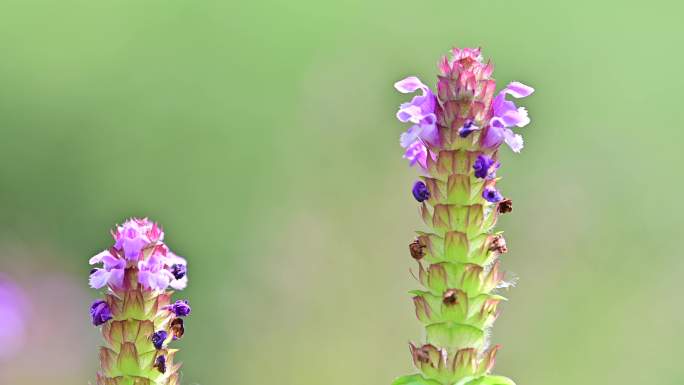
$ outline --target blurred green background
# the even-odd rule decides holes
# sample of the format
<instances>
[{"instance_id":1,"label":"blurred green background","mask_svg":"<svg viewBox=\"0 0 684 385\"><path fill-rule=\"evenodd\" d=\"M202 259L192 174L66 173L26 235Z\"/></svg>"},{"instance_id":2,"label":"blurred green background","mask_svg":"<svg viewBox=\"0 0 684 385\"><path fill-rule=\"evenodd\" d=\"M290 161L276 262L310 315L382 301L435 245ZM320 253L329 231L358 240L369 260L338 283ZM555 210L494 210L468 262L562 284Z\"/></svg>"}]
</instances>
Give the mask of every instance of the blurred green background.
<instances>
[{"instance_id":1,"label":"blurred green background","mask_svg":"<svg viewBox=\"0 0 684 385\"><path fill-rule=\"evenodd\" d=\"M406 248L420 222L409 188L417 174L402 159L397 135L406 128L393 118L399 103L408 99L392 89L393 82L412 73L433 84L438 58L453 46L482 46L495 63L500 86L514 79L534 86L538 92L522 102L530 111L533 123L522 130L527 146L519 156L504 150L502 190L515 201L515 212L500 222L512 251L504 257L505 268L521 277L494 330L493 341L504 345L495 370L524 385L617 384L683 384L682 283L682 148L684 120L681 104L684 30L680 3L657 0L630 4L620 1L339 1L166 1L2 0L0 8L0 269L21 286L32 303L22 347L0 357L0 384L74 385L94 380L99 333L89 323L87 307L98 292L87 288L88 258L110 244L109 228L130 215L148 216L164 224L169 246L189 260L190 285L182 294L194 305L180 353L185 385L240 384L310 385L387 384L396 376L413 371L406 342L422 338L407 291L417 286L407 271L413 265Z\"/></svg>"}]
</instances>

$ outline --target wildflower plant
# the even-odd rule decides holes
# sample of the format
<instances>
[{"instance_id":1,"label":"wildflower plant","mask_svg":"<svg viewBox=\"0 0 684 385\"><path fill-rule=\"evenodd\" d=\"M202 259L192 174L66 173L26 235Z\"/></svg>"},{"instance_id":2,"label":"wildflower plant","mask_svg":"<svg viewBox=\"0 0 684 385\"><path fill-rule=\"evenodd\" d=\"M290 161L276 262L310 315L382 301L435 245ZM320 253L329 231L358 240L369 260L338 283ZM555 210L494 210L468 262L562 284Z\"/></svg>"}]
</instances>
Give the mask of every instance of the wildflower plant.
<instances>
[{"instance_id":1,"label":"wildflower plant","mask_svg":"<svg viewBox=\"0 0 684 385\"><path fill-rule=\"evenodd\" d=\"M410 254L418 263L417 279L424 288L411 292L417 318L425 326L426 343L409 345L413 361L419 373L398 378L392 385L515 385L511 379L491 374L499 345L489 346L490 330L499 313L499 305L506 300L499 292L510 285L501 271L499 257L508 251L502 233L493 231L498 215L512 211L512 202L496 188L497 172L501 165L497 155L503 143L516 153L523 149L523 138L513 130L528 125L530 120L525 108L517 106L506 97L521 98L529 95L535 90L519 82L512 82L495 95L496 83L492 77L493 65L483 60L479 49L455 49L440 61L436 93L415 77L408 77L396 83L394 88L403 93L417 93L410 102L401 105L397 114L399 121L413 124L400 138L400 145L405 148L404 157L424 174L412 187L412 196L420 203L419 212L430 231L418 231L416 239L409 245Z\"/></svg>"},{"instance_id":2,"label":"wildflower plant","mask_svg":"<svg viewBox=\"0 0 684 385\"><path fill-rule=\"evenodd\" d=\"M90 265L100 265L91 270L89 282L91 287L105 290L104 297L91 303L90 312L91 320L94 326L100 327L105 343L100 349L99 355L101 368L97 375L97 385L176 385L180 383L179 374L180 364L173 362L177 349L171 349L168 345L184 335L184 317L190 315L191 309L187 300L171 301L172 289L181 290L187 285L187 264L185 260L171 252L164 242L164 233L159 225L147 219L132 218L113 230L114 245L91 258Z\"/></svg>"}]
</instances>

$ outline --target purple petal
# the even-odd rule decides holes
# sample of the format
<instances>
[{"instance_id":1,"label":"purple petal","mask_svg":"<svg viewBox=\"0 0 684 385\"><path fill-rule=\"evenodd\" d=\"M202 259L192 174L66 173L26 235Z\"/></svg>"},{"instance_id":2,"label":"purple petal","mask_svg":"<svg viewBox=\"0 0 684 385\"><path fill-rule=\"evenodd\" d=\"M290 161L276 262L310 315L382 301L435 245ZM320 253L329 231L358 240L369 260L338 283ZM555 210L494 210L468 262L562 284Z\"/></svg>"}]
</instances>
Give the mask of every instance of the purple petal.
<instances>
[{"instance_id":1,"label":"purple petal","mask_svg":"<svg viewBox=\"0 0 684 385\"><path fill-rule=\"evenodd\" d=\"M410 76L406 78L399 81L394 84L394 86L399 92L406 93L416 92L415 91L420 88L427 88L416 76Z\"/></svg>"},{"instance_id":2,"label":"purple petal","mask_svg":"<svg viewBox=\"0 0 684 385\"><path fill-rule=\"evenodd\" d=\"M123 269L115 269L110 272L110 276L108 280L109 283L116 287L121 287L123 286L124 274L125 270Z\"/></svg>"},{"instance_id":3,"label":"purple petal","mask_svg":"<svg viewBox=\"0 0 684 385\"><path fill-rule=\"evenodd\" d=\"M188 278L186 274L183 278L176 280L171 281L169 285L174 289L179 290L183 289L187 286Z\"/></svg>"},{"instance_id":4,"label":"purple petal","mask_svg":"<svg viewBox=\"0 0 684 385\"><path fill-rule=\"evenodd\" d=\"M506 127L516 126L523 127L529 124L530 120L527 111L524 107L517 108L519 109L510 110L503 114L499 116L504 122Z\"/></svg>"},{"instance_id":5,"label":"purple petal","mask_svg":"<svg viewBox=\"0 0 684 385\"><path fill-rule=\"evenodd\" d=\"M504 139L506 143L514 152L518 153L522 150L523 146L523 140L522 136L518 134L514 134L512 130L508 129L505 129L504 134Z\"/></svg>"},{"instance_id":6,"label":"purple petal","mask_svg":"<svg viewBox=\"0 0 684 385\"><path fill-rule=\"evenodd\" d=\"M110 273L103 269L98 269L90 275L89 280L89 284L92 288L97 289L104 287L107 283Z\"/></svg>"},{"instance_id":7,"label":"purple petal","mask_svg":"<svg viewBox=\"0 0 684 385\"><path fill-rule=\"evenodd\" d=\"M107 250L105 250L101 252L90 258L89 263L90 265L96 264L101 262L105 256L111 256L111 253Z\"/></svg>"},{"instance_id":8,"label":"purple petal","mask_svg":"<svg viewBox=\"0 0 684 385\"><path fill-rule=\"evenodd\" d=\"M526 97L533 93L534 89L522 83L518 82L511 82L503 91L507 93L516 98Z\"/></svg>"},{"instance_id":9,"label":"purple petal","mask_svg":"<svg viewBox=\"0 0 684 385\"><path fill-rule=\"evenodd\" d=\"M427 161L428 151L424 144L419 140L417 140L408 147L403 157L409 160L410 167L418 163L423 169L427 169Z\"/></svg>"},{"instance_id":10,"label":"purple petal","mask_svg":"<svg viewBox=\"0 0 684 385\"><path fill-rule=\"evenodd\" d=\"M402 147L407 148L413 144L417 140L422 131L422 127L419 125L415 125L410 127L407 131L401 134L400 139L400 143Z\"/></svg>"},{"instance_id":11,"label":"purple petal","mask_svg":"<svg viewBox=\"0 0 684 385\"><path fill-rule=\"evenodd\" d=\"M494 148L499 146L504 140L504 128L499 126L498 124L494 124L494 118L492 123L485 131L481 141L482 146L486 148Z\"/></svg>"}]
</instances>

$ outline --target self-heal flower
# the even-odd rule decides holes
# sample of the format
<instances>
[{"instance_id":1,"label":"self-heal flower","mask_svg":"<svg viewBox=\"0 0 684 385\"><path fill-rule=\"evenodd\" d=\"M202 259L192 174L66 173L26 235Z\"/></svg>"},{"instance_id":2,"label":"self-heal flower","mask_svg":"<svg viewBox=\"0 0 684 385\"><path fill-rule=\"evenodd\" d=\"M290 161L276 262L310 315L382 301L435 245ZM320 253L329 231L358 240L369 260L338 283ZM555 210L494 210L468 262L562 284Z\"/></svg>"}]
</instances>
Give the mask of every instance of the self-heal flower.
<instances>
[{"instance_id":1,"label":"self-heal flower","mask_svg":"<svg viewBox=\"0 0 684 385\"><path fill-rule=\"evenodd\" d=\"M504 198L497 188L496 172L501 164L496 160L498 147L504 142L518 153L523 145L521 136L513 132L512 128L525 126L529 121L526 110L507 100L506 96L521 98L531 94L533 89L521 83L512 82L497 95L492 63L483 59L479 48L455 48L439 62L439 73L434 101L419 98L433 95L427 86L414 77L405 79L394 86L405 93L421 90L421 95L402 105L397 116L401 121L411 121L416 125L403 135L401 145L408 149L403 157L420 166L423 179L413 185L412 194L420 203L420 214L426 226L409 245L409 253L418 266L415 276L424 288L411 292L417 318L425 327L426 343L410 344L411 355L418 373L398 378L392 385L515 385L511 379L491 374L499 345L490 346L491 329L500 311L498 305L505 300L500 289L511 286L505 281L499 259L508 249L502 236L494 230L498 215L512 211L512 201ZM430 111L435 115L435 140L425 136L426 129L419 124Z\"/></svg>"},{"instance_id":2,"label":"self-heal flower","mask_svg":"<svg viewBox=\"0 0 684 385\"><path fill-rule=\"evenodd\" d=\"M518 82L512 82L498 94L492 103L491 109L493 117L491 119L488 127L482 139L482 145L486 148L496 148L504 141L515 152L520 152L523 147L523 140L521 135L514 133L510 127L525 127L530 121L527 111L524 107L516 107L514 102L506 100L506 95L510 95L516 98L520 98L528 96L534 92L533 88Z\"/></svg>"},{"instance_id":3,"label":"self-heal flower","mask_svg":"<svg viewBox=\"0 0 684 385\"><path fill-rule=\"evenodd\" d=\"M93 288L104 288L104 298L94 302L90 309L93 324L101 327L104 343L99 352L101 370L97 375L97 385L123 385L127 384L154 385L179 385L179 365L173 362L177 350L166 346L184 334L184 325L178 316L188 316L191 311L187 300L171 302L173 292L167 291L169 287L179 290L187 285L187 261L172 252L164 242L164 234L160 226L150 220L133 218L113 230L114 246L90 258L90 264L102 264L91 272L90 283Z\"/></svg>"},{"instance_id":4,"label":"self-heal flower","mask_svg":"<svg viewBox=\"0 0 684 385\"><path fill-rule=\"evenodd\" d=\"M430 198L430 193L427 187L424 182L420 181L416 181L412 189L412 194L414 197L418 202L422 202Z\"/></svg>"},{"instance_id":5,"label":"self-heal flower","mask_svg":"<svg viewBox=\"0 0 684 385\"><path fill-rule=\"evenodd\" d=\"M163 355L159 355L155 360L153 367L157 369L160 373L164 374L166 371L167 366L166 363L166 357Z\"/></svg>"},{"instance_id":6,"label":"self-heal flower","mask_svg":"<svg viewBox=\"0 0 684 385\"><path fill-rule=\"evenodd\" d=\"M485 200L492 203L496 203L503 200L504 199L500 192L495 188L493 187L489 187L489 186L484 188L482 195Z\"/></svg>"},{"instance_id":7,"label":"self-heal flower","mask_svg":"<svg viewBox=\"0 0 684 385\"><path fill-rule=\"evenodd\" d=\"M186 266L182 264L173 264L170 270L175 279L178 280L182 279L186 274Z\"/></svg>"},{"instance_id":8,"label":"self-heal flower","mask_svg":"<svg viewBox=\"0 0 684 385\"><path fill-rule=\"evenodd\" d=\"M104 267L100 268L96 268L92 270L89 279L90 286L96 289L101 288L108 284L117 287L123 286L124 270L126 266L126 261L109 251L111 250L106 250L92 257L88 262L92 265L102 263Z\"/></svg>"},{"instance_id":9,"label":"self-heal flower","mask_svg":"<svg viewBox=\"0 0 684 385\"><path fill-rule=\"evenodd\" d=\"M187 300L177 300L175 303L166 307L169 311L173 312L176 316L180 317L184 317L190 314L191 313L191 309Z\"/></svg>"},{"instance_id":10,"label":"self-heal flower","mask_svg":"<svg viewBox=\"0 0 684 385\"><path fill-rule=\"evenodd\" d=\"M417 140L408 147L403 157L409 160L410 167L417 164L423 169L427 169L427 159L429 151L425 145L419 140Z\"/></svg>"},{"instance_id":11,"label":"self-heal flower","mask_svg":"<svg viewBox=\"0 0 684 385\"><path fill-rule=\"evenodd\" d=\"M478 156L473 164L474 173L475 177L483 179L487 178L488 179L495 177L496 170L500 167L500 163L489 157L483 154L478 155Z\"/></svg>"},{"instance_id":12,"label":"self-heal flower","mask_svg":"<svg viewBox=\"0 0 684 385\"><path fill-rule=\"evenodd\" d=\"M436 123L437 123L435 114L436 100L435 96L430 89L426 86L416 77L411 76L395 83L395 88L402 93L411 93L420 90L422 94L414 96L410 102L401 104L396 116L402 122L409 122L414 123L407 131L400 136L400 143L402 147L407 148L407 155L410 147L414 147L414 151L417 142L424 145L439 145L439 134ZM412 160L411 165L417 163Z\"/></svg>"},{"instance_id":13,"label":"self-heal flower","mask_svg":"<svg viewBox=\"0 0 684 385\"><path fill-rule=\"evenodd\" d=\"M167 331L163 330L161 330L156 332L151 336L151 340L155 348L155 349L159 350L162 349L164 343L168 336L168 335Z\"/></svg>"},{"instance_id":14,"label":"self-heal flower","mask_svg":"<svg viewBox=\"0 0 684 385\"><path fill-rule=\"evenodd\" d=\"M90 310L91 320L94 326L99 326L103 324L112 319L112 315L111 310L109 306L106 301L102 300L96 300L91 304Z\"/></svg>"}]
</instances>

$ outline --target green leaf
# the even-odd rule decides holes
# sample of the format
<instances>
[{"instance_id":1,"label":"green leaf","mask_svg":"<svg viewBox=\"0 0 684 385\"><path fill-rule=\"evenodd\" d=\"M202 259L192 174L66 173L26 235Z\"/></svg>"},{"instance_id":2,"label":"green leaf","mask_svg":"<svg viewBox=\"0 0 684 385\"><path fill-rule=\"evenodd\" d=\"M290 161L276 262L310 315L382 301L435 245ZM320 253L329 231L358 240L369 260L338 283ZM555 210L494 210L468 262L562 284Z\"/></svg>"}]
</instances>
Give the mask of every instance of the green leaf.
<instances>
[{"instance_id":1,"label":"green leaf","mask_svg":"<svg viewBox=\"0 0 684 385\"><path fill-rule=\"evenodd\" d=\"M396 379L392 382L392 385L443 385L438 382L433 380L426 379L419 374L415 374L413 375L408 375L400 377Z\"/></svg>"}]
</instances>

